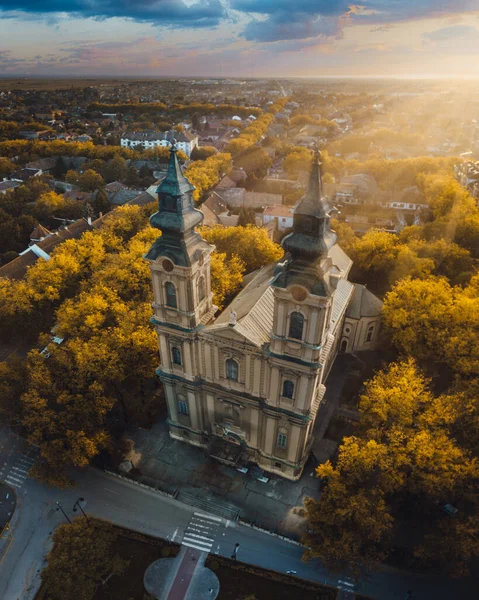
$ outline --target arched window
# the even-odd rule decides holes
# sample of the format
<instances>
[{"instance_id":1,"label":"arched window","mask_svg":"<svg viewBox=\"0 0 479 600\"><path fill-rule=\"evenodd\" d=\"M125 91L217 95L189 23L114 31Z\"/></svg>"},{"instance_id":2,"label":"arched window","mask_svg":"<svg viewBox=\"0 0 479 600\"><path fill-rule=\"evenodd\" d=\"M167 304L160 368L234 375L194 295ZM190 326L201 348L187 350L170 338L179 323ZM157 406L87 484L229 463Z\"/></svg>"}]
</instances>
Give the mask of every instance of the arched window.
<instances>
[{"instance_id":1,"label":"arched window","mask_svg":"<svg viewBox=\"0 0 479 600\"><path fill-rule=\"evenodd\" d=\"M181 352L179 348L177 347L172 347L172 360L173 364L181 366L182 365Z\"/></svg>"},{"instance_id":2,"label":"arched window","mask_svg":"<svg viewBox=\"0 0 479 600\"><path fill-rule=\"evenodd\" d=\"M366 342L368 342L372 341L374 330L374 326L372 325L368 327Z\"/></svg>"},{"instance_id":3,"label":"arched window","mask_svg":"<svg viewBox=\"0 0 479 600\"><path fill-rule=\"evenodd\" d=\"M198 297L199 301L202 301L205 297L205 277L201 276L198 281Z\"/></svg>"},{"instance_id":4,"label":"arched window","mask_svg":"<svg viewBox=\"0 0 479 600\"><path fill-rule=\"evenodd\" d=\"M283 387L282 396L286 398L292 399L293 398L294 388L294 383L288 380L283 381Z\"/></svg>"},{"instance_id":5,"label":"arched window","mask_svg":"<svg viewBox=\"0 0 479 600\"><path fill-rule=\"evenodd\" d=\"M341 341L340 351L341 353L345 353L347 349L347 340L345 339Z\"/></svg>"},{"instance_id":6,"label":"arched window","mask_svg":"<svg viewBox=\"0 0 479 600\"><path fill-rule=\"evenodd\" d=\"M296 312L292 312L290 316L289 333L289 337L300 340L303 338L304 318L303 313Z\"/></svg>"},{"instance_id":7,"label":"arched window","mask_svg":"<svg viewBox=\"0 0 479 600\"><path fill-rule=\"evenodd\" d=\"M226 360L226 377L231 380L238 381L238 377L239 369L238 363L233 359L230 358Z\"/></svg>"},{"instance_id":8,"label":"arched window","mask_svg":"<svg viewBox=\"0 0 479 600\"><path fill-rule=\"evenodd\" d=\"M166 282L165 284L166 298L166 305L173 308L177 308L177 297L176 288L174 284L170 282Z\"/></svg>"},{"instance_id":9,"label":"arched window","mask_svg":"<svg viewBox=\"0 0 479 600\"><path fill-rule=\"evenodd\" d=\"M288 441L288 437L286 432L280 430L277 435L277 447L282 449L286 449Z\"/></svg>"}]
</instances>

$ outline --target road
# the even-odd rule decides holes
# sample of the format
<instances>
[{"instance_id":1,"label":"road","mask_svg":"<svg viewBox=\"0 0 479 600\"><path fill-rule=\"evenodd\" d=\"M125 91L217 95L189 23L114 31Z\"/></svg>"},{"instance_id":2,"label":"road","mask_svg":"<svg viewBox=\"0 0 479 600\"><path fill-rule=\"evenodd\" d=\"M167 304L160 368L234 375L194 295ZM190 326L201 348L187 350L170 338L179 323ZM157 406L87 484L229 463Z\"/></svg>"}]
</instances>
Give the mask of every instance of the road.
<instances>
[{"instance_id":1,"label":"road","mask_svg":"<svg viewBox=\"0 0 479 600\"><path fill-rule=\"evenodd\" d=\"M16 487L17 507L11 524L14 540L0 565L0 600L32 600L39 585L38 573L44 567L44 559L49 550L52 531L65 520L61 512L55 509L58 501L70 517L75 516L71 509L79 497L86 498L82 505L87 513L124 527L181 543L186 532L185 546L192 530L190 524L199 510L98 470L90 469L75 474L76 488L64 490L48 487L28 478ZM343 576L330 575L318 562L303 563L301 547L222 518L212 541L206 551L230 557L236 543L240 544L237 557L239 561L282 572L295 571L298 577L321 582L351 591L351 582ZM452 582L446 579L417 576L388 570L378 573L356 583L354 590L380 600L402 600L409 589L413 590L412 600L449 600L453 598L475 598L475 581ZM18 440L12 435L0 430L0 445L8 446L10 454L7 464L14 465L23 455Z\"/></svg>"}]
</instances>

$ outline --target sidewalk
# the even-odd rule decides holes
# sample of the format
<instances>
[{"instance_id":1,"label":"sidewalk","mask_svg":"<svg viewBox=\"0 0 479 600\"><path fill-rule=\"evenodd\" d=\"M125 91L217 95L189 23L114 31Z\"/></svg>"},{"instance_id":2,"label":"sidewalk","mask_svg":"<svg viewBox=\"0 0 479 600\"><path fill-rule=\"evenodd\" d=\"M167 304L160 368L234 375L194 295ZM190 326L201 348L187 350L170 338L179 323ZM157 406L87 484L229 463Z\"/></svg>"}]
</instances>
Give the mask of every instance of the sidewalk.
<instances>
[{"instance_id":1,"label":"sidewalk","mask_svg":"<svg viewBox=\"0 0 479 600\"><path fill-rule=\"evenodd\" d=\"M320 498L319 480L313 474L320 460L326 460L330 456L316 450L330 447L333 453L338 443L323 438L328 425L338 405L349 364L355 360L351 357L341 356L337 360L328 379L325 400L321 407L315 426L315 441L312 455L309 459L300 480L295 483L268 473L269 483L262 483L249 474L243 474L231 467L224 466L208 456L204 450L170 438L165 420L167 415L161 415L158 421L150 430L136 429L127 433L124 437L132 443L130 453L125 458L131 461L137 471L133 477L141 482L171 493L179 493L181 500L207 510L211 505L218 504L216 513L227 518L235 518L227 515L240 512L241 518L261 527L298 540L305 531L305 520L302 514L304 497Z\"/></svg>"},{"instance_id":2,"label":"sidewalk","mask_svg":"<svg viewBox=\"0 0 479 600\"><path fill-rule=\"evenodd\" d=\"M310 458L299 482L293 482L271 475L268 483L262 483L247 474L243 474L230 467L225 466L206 455L205 451L170 438L164 415L159 420L150 430L138 429L125 435L132 443L132 449L126 458L131 461L138 471L134 478L153 487L158 487L170 493L180 492L182 496L188 496L209 505L217 503L221 509L230 508L232 513L239 512L241 517L259 526L298 539L303 534L305 519L295 512L302 509L304 496L319 498L319 482L314 477L315 462Z\"/></svg>"}]
</instances>

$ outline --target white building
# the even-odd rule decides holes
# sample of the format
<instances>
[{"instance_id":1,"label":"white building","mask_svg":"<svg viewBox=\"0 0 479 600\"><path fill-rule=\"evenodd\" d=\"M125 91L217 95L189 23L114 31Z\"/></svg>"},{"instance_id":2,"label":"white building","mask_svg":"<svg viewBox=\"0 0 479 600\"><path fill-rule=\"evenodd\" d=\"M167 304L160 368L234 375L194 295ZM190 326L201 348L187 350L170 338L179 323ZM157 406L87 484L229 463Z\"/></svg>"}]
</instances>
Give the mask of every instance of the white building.
<instances>
[{"instance_id":1,"label":"white building","mask_svg":"<svg viewBox=\"0 0 479 600\"><path fill-rule=\"evenodd\" d=\"M141 132L129 132L122 134L120 141L121 146L127 148L134 148L139 146L145 149L157 147L169 147L172 139L176 139L176 148L183 151L189 157L194 148L199 146L198 140L198 136L187 132L170 131L164 132L155 131Z\"/></svg>"},{"instance_id":2,"label":"white building","mask_svg":"<svg viewBox=\"0 0 479 600\"><path fill-rule=\"evenodd\" d=\"M293 222L294 216L292 207L281 205L275 205L271 206L267 206L264 210L263 215L263 226L272 221L276 219L277 225L277 229L283 232L293 227Z\"/></svg>"}]
</instances>

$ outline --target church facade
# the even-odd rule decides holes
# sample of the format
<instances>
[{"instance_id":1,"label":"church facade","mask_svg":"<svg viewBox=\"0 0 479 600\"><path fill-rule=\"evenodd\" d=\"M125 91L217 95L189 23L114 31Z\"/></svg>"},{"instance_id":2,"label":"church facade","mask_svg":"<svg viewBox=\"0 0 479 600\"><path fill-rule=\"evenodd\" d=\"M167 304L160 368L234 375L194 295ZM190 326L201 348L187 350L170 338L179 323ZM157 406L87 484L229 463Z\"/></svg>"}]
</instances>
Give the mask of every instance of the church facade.
<instances>
[{"instance_id":1,"label":"church facade","mask_svg":"<svg viewBox=\"0 0 479 600\"><path fill-rule=\"evenodd\" d=\"M162 232L145 257L150 263L154 294L152 321L158 334L160 363L157 373L164 387L168 408L168 424L172 438L207 449L210 455L225 464L237 467L251 461L266 471L294 480L300 477L311 448L315 421L326 390L325 382L338 352L351 352L374 348L378 337L381 302L364 287L348 282L352 262L337 243L336 234L330 228L330 206L323 194L319 153L313 161L308 191L295 208L293 230L282 242L286 257L279 263L262 268L217 319L211 289L210 256L213 249L194 228L203 221L203 214L193 206L193 187L183 174L172 145L167 175L158 188L159 211L151 217L151 223Z\"/></svg>"}]
</instances>

